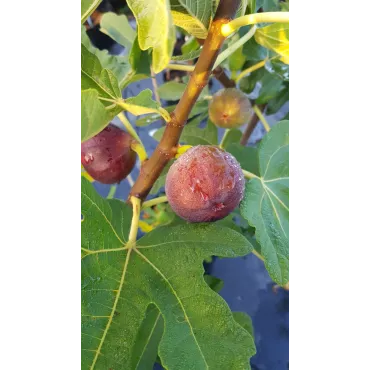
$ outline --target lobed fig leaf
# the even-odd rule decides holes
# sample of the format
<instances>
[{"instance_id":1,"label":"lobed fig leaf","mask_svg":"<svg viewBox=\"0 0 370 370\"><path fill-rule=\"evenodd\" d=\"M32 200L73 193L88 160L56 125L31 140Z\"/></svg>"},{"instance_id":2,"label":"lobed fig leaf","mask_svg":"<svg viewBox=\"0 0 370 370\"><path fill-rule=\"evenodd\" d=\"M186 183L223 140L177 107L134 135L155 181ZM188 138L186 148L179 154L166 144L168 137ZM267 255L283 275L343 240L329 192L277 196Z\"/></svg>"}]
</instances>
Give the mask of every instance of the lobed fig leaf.
<instances>
[{"instance_id":1,"label":"lobed fig leaf","mask_svg":"<svg viewBox=\"0 0 370 370\"><path fill-rule=\"evenodd\" d=\"M278 285L286 285L289 281L289 121L281 121L271 128L270 132L261 141L258 152L259 166L259 170L261 177L250 180L246 186L244 198L240 206L241 214L248 222L252 226L256 229L255 233L257 242L261 245L261 253L265 261L265 266L271 277Z\"/></svg>"},{"instance_id":2,"label":"lobed fig leaf","mask_svg":"<svg viewBox=\"0 0 370 370\"><path fill-rule=\"evenodd\" d=\"M234 320L232 313L224 300L208 286L203 277L204 273L203 260L211 255L226 257L242 256L252 251L252 246L241 234L228 228L210 224L193 224L159 227L138 240L134 248L128 247L127 242L132 213L130 206L117 200L106 200L100 197L86 179L82 179L82 295L82 370L99 370L116 369L135 370L140 365L149 370L153 364L140 362L140 348L145 350L143 335L151 332L142 328L142 323L148 316L148 306L155 305L164 321L164 330L159 345L158 353L164 368L180 370L214 370L221 369L236 370L248 368L250 357L256 354L252 336ZM157 317L154 312L153 324Z\"/></svg>"}]
</instances>

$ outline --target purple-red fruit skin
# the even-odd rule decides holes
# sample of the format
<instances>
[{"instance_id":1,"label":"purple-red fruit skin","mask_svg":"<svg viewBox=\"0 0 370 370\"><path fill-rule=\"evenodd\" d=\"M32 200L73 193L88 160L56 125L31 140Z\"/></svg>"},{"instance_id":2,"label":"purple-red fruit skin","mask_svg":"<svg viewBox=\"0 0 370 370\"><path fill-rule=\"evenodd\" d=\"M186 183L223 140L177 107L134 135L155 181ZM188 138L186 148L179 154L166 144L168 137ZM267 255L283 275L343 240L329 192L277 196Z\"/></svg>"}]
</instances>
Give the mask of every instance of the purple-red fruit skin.
<instances>
[{"instance_id":1,"label":"purple-red fruit skin","mask_svg":"<svg viewBox=\"0 0 370 370\"><path fill-rule=\"evenodd\" d=\"M225 217L233 211L239 204L243 196L245 184L244 176L240 165L232 155L215 146L195 146L189 150L184 154L171 166L166 178L165 189L169 204L177 215L186 220L193 223L202 222L209 222L219 220Z\"/></svg>"},{"instance_id":2,"label":"purple-red fruit skin","mask_svg":"<svg viewBox=\"0 0 370 370\"><path fill-rule=\"evenodd\" d=\"M86 141L81 144L81 162L88 174L98 181L105 184L111 184L118 183L124 179L132 170L135 164L137 155L131 148L131 144L133 140L132 136L114 125L110 123L106 128L95 136Z\"/></svg>"}]
</instances>

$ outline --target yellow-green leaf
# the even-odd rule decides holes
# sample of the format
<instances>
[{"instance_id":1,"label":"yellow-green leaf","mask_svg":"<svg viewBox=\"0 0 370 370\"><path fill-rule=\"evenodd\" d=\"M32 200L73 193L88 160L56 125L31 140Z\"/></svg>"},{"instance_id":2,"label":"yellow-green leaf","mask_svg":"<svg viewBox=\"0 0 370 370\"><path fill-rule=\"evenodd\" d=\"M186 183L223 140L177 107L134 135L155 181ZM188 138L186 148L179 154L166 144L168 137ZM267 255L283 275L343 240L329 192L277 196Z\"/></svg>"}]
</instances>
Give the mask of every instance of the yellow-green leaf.
<instances>
[{"instance_id":1,"label":"yellow-green leaf","mask_svg":"<svg viewBox=\"0 0 370 370\"><path fill-rule=\"evenodd\" d=\"M88 51L96 56L99 60L102 67L111 70L114 74L119 82L125 79L128 74L130 70L130 65L128 60L128 56L117 55L113 55L109 54L108 50L100 50L93 46L91 42L84 26L81 26L81 43Z\"/></svg>"},{"instance_id":2,"label":"yellow-green leaf","mask_svg":"<svg viewBox=\"0 0 370 370\"><path fill-rule=\"evenodd\" d=\"M86 20L93 12L98 6L101 2L103 0L81 0L81 23L83 24Z\"/></svg>"},{"instance_id":3,"label":"yellow-green leaf","mask_svg":"<svg viewBox=\"0 0 370 370\"><path fill-rule=\"evenodd\" d=\"M209 25L212 18L213 12L212 5L212 1L206 0L170 0L171 6L171 11L174 21L175 25L184 29L193 36L197 38L204 39L207 37Z\"/></svg>"},{"instance_id":4,"label":"yellow-green leaf","mask_svg":"<svg viewBox=\"0 0 370 370\"><path fill-rule=\"evenodd\" d=\"M153 56L153 69L155 73L161 72L167 65L171 58L175 41L175 28L174 28L168 0L128 0L127 3L134 14L138 25L138 39L139 45L142 50L153 48L152 58Z\"/></svg>"},{"instance_id":5,"label":"yellow-green leaf","mask_svg":"<svg viewBox=\"0 0 370 370\"><path fill-rule=\"evenodd\" d=\"M281 59L284 63L289 64L289 23L276 23L262 28L258 28L254 35L256 42L268 49L272 50L281 56L280 60Z\"/></svg>"},{"instance_id":6,"label":"yellow-green leaf","mask_svg":"<svg viewBox=\"0 0 370 370\"><path fill-rule=\"evenodd\" d=\"M106 34L118 43L124 46L129 50L134 42L136 36L136 32L132 28L127 18L124 14L118 15L112 12L109 12L104 14L101 20L100 25L101 26L100 31Z\"/></svg>"},{"instance_id":7,"label":"yellow-green leaf","mask_svg":"<svg viewBox=\"0 0 370 370\"><path fill-rule=\"evenodd\" d=\"M198 19L193 17L187 13L174 10L171 11L171 12L173 19L175 25L182 28L190 34L197 38L201 39L205 39L207 37L208 31L205 27Z\"/></svg>"},{"instance_id":8,"label":"yellow-green leaf","mask_svg":"<svg viewBox=\"0 0 370 370\"><path fill-rule=\"evenodd\" d=\"M97 134L109 124L116 114L115 110L110 110L104 107L104 106L98 98L99 95L97 91L98 90L90 89L85 90L81 91L81 143L89 139Z\"/></svg>"}]
</instances>

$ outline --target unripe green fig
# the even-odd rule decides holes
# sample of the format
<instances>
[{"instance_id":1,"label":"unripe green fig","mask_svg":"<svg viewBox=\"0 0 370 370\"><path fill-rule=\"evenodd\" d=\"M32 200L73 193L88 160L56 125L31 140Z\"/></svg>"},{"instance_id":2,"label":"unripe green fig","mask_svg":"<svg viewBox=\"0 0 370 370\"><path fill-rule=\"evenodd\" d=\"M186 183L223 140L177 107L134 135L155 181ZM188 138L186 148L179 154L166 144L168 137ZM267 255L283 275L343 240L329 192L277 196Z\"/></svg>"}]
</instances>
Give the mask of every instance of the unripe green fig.
<instances>
[{"instance_id":1,"label":"unripe green fig","mask_svg":"<svg viewBox=\"0 0 370 370\"><path fill-rule=\"evenodd\" d=\"M246 94L236 88L227 88L221 90L214 94L209 105L209 119L217 126L224 128L236 128L248 122L253 113L253 108Z\"/></svg>"},{"instance_id":2,"label":"unripe green fig","mask_svg":"<svg viewBox=\"0 0 370 370\"><path fill-rule=\"evenodd\" d=\"M81 144L81 163L89 175L99 182L106 184L111 184L118 183L124 179L132 170L135 164L137 154L131 148L131 144L134 140L131 135L110 123L106 128L95 136L86 141Z\"/></svg>"},{"instance_id":3,"label":"unripe green fig","mask_svg":"<svg viewBox=\"0 0 370 370\"><path fill-rule=\"evenodd\" d=\"M233 156L216 146L200 145L190 149L172 164L166 178L165 189L169 204L177 215L186 220L193 223L198 222L209 222L219 220L230 214L239 204L243 196L245 184L244 176L240 165Z\"/></svg>"}]
</instances>

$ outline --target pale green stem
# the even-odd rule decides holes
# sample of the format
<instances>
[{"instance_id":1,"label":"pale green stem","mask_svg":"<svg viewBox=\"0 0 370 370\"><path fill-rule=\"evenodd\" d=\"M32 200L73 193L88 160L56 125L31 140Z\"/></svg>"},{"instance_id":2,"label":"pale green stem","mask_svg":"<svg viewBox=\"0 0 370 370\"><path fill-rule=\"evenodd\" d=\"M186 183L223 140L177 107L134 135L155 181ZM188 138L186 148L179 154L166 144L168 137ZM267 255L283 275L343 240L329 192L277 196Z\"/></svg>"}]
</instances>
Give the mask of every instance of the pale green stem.
<instances>
[{"instance_id":1,"label":"pale green stem","mask_svg":"<svg viewBox=\"0 0 370 370\"><path fill-rule=\"evenodd\" d=\"M117 188L117 184L113 184L115 185L111 185L109 192L106 198L108 199L112 199L114 196L116 192Z\"/></svg>"},{"instance_id":2,"label":"pale green stem","mask_svg":"<svg viewBox=\"0 0 370 370\"><path fill-rule=\"evenodd\" d=\"M256 256L260 259L260 260L264 262L265 261L263 257L254 249L253 248L252 253Z\"/></svg>"},{"instance_id":3,"label":"pale green stem","mask_svg":"<svg viewBox=\"0 0 370 370\"><path fill-rule=\"evenodd\" d=\"M261 111L257 105L255 105L254 104L253 109L258 117L262 123L267 133L268 132L270 131L270 127L268 123L263 115Z\"/></svg>"},{"instance_id":4,"label":"pale green stem","mask_svg":"<svg viewBox=\"0 0 370 370\"><path fill-rule=\"evenodd\" d=\"M133 143L132 148L134 150L138 153L140 161L142 162L148 158L145 147L142 142L136 131L131 124L124 114L122 112L118 114L118 118L120 119L127 131L137 142L138 143Z\"/></svg>"},{"instance_id":5,"label":"pale green stem","mask_svg":"<svg viewBox=\"0 0 370 370\"><path fill-rule=\"evenodd\" d=\"M194 65L175 64L170 64L172 63L168 64L166 68L168 69L184 71L190 72L194 71L195 67Z\"/></svg>"},{"instance_id":6,"label":"pale green stem","mask_svg":"<svg viewBox=\"0 0 370 370\"><path fill-rule=\"evenodd\" d=\"M128 133L142 145L144 144L142 142L136 131L131 124L124 114L122 112L118 114L118 117L126 129Z\"/></svg>"},{"instance_id":7,"label":"pale green stem","mask_svg":"<svg viewBox=\"0 0 370 370\"><path fill-rule=\"evenodd\" d=\"M132 174L129 174L126 179L127 179L128 182L131 188L134 184L134 181L131 175Z\"/></svg>"},{"instance_id":8,"label":"pale green stem","mask_svg":"<svg viewBox=\"0 0 370 370\"><path fill-rule=\"evenodd\" d=\"M252 38L257 28L256 26L253 26L246 34L228 48L221 53L220 54L217 58L213 67L214 70L218 65L219 65L233 53L241 46L247 42L248 40Z\"/></svg>"},{"instance_id":9,"label":"pale green stem","mask_svg":"<svg viewBox=\"0 0 370 370\"><path fill-rule=\"evenodd\" d=\"M134 246L136 241L138 230L139 225L139 221L141 209L140 210L141 201L138 197L131 196L130 200L132 204L133 209L133 213L130 231L129 233L129 237L128 241L131 246Z\"/></svg>"},{"instance_id":10,"label":"pale green stem","mask_svg":"<svg viewBox=\"0 0 370 370\"><path fill-rule=\"evenodd\" d=\"M259 178L258 176L246 170L242 169L242 171L244 175L247 179Z\"/></svg>"},{"instance_id":11,"label":"pale green stem","mask_svg":"<svg viewBox=\"0 0 370 370\"><path fill-rule=\"evenodd\" d=\"M146 151L143 145L140 143L136 141L132 141L131 145L131 149L136 152L138 156L141 163L148 159Z\"/></svg>"},{"instance_id":12,"label":"pale green stem","mask_svg":"<svg viewBox=\"0 0 370 370\"><path fill-rule=\"evenodd\" d=\"M266 12L264 13L258 13L246 15L235 19L221 27L221 32L223 36L227 37L241 27L244 26L260 23L289 23L289 12Z\"/></svg>"},{"instance_id":13,"label":"pale green stem","mask_svg":"<svg viewBox=\"0 0 370 370\"><path fill-rule=\"evenodd\" d=\"M267 58L264 60L257 63L241 72L235 79L236 84L238 82L239 82L242 78L256 70L257 70L260 68L264 67L267 62L279 57L281 56L279 55L277 55L271 58Z\"/></svg>"},{"instance_id":14,"label":"pale green stem","mask_svg":"<svg viewBox=\"0 0 370 370\"><path fill-rule=\"evenodd\" d=\"M111 102L115 104L117 104L116 100L107 98L99 97L98 98L98 99L104 101Z\"/></svg>"},{"instance_id":15,"label":"pale green stem","mask_svg":"<svg viewBox=\"0 0 370 370\"><path fill-rule=\"evenodd\" d=\"M142 209L151 207L158 204L163 203L168 201L168 200L167 196L162 196L149 200L150 201L145 201L142 205Z\"/></svg>"},{"instance_id":16,"label":"pale green stem","mask_svg":"<svg viewBox=\"0 0 370 370\"><path fill-rule=\"evenodd\" d=\"M212 100L213 98L213 96L211 95L206 95L204 96L200 99L207 100Z\"/></svg>"},{"instance_id":17,"label":"pale green stem","mask_svg":"<svg viewBox=\"0 0 370 370\"><path fill-rule=\"evenodd\" d=\"M161 107L161 101L158 92L158 86L156 78L156 74L155 74L153 69L151 65L150 69L151 71L151 80L152 82L154 95L157 102Z\"/></svg>"},{"instance_id":18,"label":"pale green stem","mask_svg":"<svg viewBox=\"0 0 370 370\"><path fill-rule=\"evenodd\" d=\"M264 67L268 59L266 59L262 61L258 63L257 63L241 72L235 79L236 84L237 83L244 77L250 73L260 68Z\"/></svg>"},{"instance_id":19,"label":"pale green stem","mask_svg":"<svg viewBox=\"0 0 370 370\"><path fill-rule=\"evenodd\" d=\"M224 146L226 138L230 130L231 129L226 129L223 136L221 141L219 145L220 148L223 149L224 149Z\"/></svg>"},{"instance_id":20,"label":"pale green stem","mask_svg":"<svg viewBox=\"0 0 370 370\"><path fill-rule=\"evenodd\" d=\"M122 91L124 87L125 87L126 83L130 81L133 76L135 75L135 71L131 69L130 69L128 73L123 77L119 83L119 86Z\"/></svg>"},{"instance_id":21,"label":"pale green stem","mask_svg":"<svg viewBox=\"0 0 370 370\"><path fill-rule=\"evenodd\" d=\"M248 40L252 38L257 28L256 26L253 26L246 34L221 53L219 54L212 69L214 69L218 66L241 46L247 42ZM186 71L191 72L194 70L195 66L190 65L176 64L170 64L166 66L168 69L172 69Z\"/></svg>"}]
</instances>

